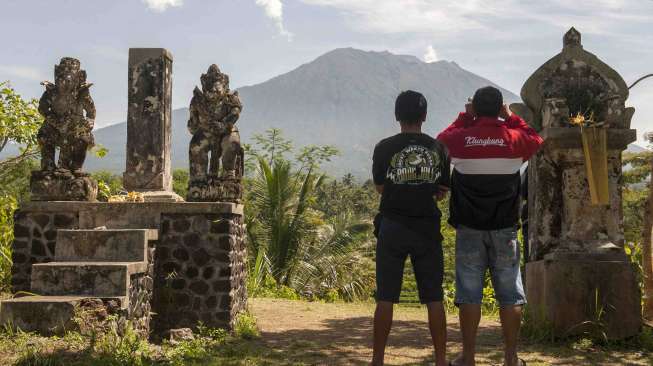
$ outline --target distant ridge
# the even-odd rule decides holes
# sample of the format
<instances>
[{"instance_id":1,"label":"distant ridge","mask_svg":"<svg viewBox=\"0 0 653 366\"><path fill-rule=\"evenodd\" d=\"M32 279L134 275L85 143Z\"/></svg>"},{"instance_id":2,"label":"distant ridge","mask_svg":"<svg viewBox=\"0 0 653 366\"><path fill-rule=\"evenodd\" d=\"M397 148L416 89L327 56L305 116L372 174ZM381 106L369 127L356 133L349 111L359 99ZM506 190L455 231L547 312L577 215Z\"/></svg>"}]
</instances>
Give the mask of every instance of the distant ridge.
<instances>
[{"instance_id":1,"label":"distant ridge","mask_svg":"<svg viewBox=\"0 0 653 366\"><path fill-rule=\"evenodd\" d=\"M636 144L632 144L628 146L627 152L634 153L639 153L647 151L647 149L643 147Z\"/></svg>"}]
</instances>

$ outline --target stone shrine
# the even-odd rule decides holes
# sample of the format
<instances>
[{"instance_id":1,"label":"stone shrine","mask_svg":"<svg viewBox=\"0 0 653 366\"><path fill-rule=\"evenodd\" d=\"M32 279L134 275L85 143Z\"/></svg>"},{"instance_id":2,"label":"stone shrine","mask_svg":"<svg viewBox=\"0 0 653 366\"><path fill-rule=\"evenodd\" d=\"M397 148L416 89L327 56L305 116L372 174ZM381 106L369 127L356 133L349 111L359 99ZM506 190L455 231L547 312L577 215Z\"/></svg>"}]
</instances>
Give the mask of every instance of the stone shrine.
<instances>
[{"instance_id":1,"label":"stone shrine","mask_svg":"<svg viewBox=\"0 0 653 366\"><path fill-rule=\"evenodd\" d=\"M187 201L219 201L240 202L242 198L242 186L241 182L244 168L244 152L241 146L239 132L235 125L242 110L242 105L237 92L230 92L228 75L221 73L217 65L213 64L201 78L202 90L196 87L189 107L190 117L188 123L188 128L192 136L189 149L190 171L190 177Z\"/></svg>"},{"instance_id":2,"label":"stone shrine","mask_svg":"<svg viewBox=\"0 0 653 366\"><path fill-rule=\"evenodd\" d=\"M38 132L37 138L41 154L41 170L32 172L30 186L32 200L39 201L57 200L62 201L95 201L98 189L97 184L82 168L87 152L95 144L92 132L96 111L89 90L92 84L86 82L86 72L81 69L79 60L65 56L54 69L55 83L45 81L41 84L46 88L39 102L38 110L45 120ZM59 151L58 165L54 162L57 147Z\"/></svg>"},{"instance_id":3,"label":"stone shrine","mask_svg":"<svg viewBox=\"0 0 653 366\"><path fill-rule=\"evenodd\" d=\"M201 321L205 326L231 328L238 314L246 309L246 252L243 206L232 202L180 202L171 190L170 163L170 103L171 58L165 49L130 49L130 80L128 132L128 154L124 187L145 192L145 202L92 202L88 196L65 196L70 202L63 202L53 195L22 204L15 214L13 252L12 285L16 298L0 301L0 324L44 334L62 334L68 330L80 329L85 323L104 322L111 315L124 325L128 320L142 337L148 337L152 331L159 335L176 328L195 328ZM49 95L47 100L58 105L54 112L72 110L78 113L86 107L86 118L95 118L91 97L81 91L74 93ZM48 126L59 126L63 122L53 113L38 136L48 152L50 142L59 143L60 130ZM61 72L74 86L85 80L77 60L66 58ZM73 153L72 158L63 160L63 166L78 174L84 159ZM87 122L79 134L88 146L91 122ZM64 82L51 93L61 93L69 85ZM44 155L44 167L51 168L50 155ZM78 115L69 121L86 121ZM81 323L79 314L87 314ZM34 294L21 297L20 292Z\"/></svg>"},{"instance_id":4,"label":"stone shrine","mask_svg":"<svg viewBox=\"0 0 653 366\"><path fill-rule=\"evenodd\" d=\"M573 28L564 37L564 46L562 52L544 64L527 80L520 93L525 104L513 104L511 108L539 130L545 141L543 148L529 161L529 233L530 257L526 267L526 286L529 305L535 315L543 318L552 324L557 335L581 334L593 326L603 326L609 338L620 339L638 334L641 323L640 294L633 269L624 251L624 244L621 177L622 173L622 153L630 143L636 141L636 131L629 127L635 109L624 107L629 93L626 83L619 74L592 54L583 49L580 33ZM592 205L580 128L570 123L570 117L579 115L595 120L597 128L604 128L607 136L608 184L609 201L607 205Z\"/></svg>"}]
</instances>

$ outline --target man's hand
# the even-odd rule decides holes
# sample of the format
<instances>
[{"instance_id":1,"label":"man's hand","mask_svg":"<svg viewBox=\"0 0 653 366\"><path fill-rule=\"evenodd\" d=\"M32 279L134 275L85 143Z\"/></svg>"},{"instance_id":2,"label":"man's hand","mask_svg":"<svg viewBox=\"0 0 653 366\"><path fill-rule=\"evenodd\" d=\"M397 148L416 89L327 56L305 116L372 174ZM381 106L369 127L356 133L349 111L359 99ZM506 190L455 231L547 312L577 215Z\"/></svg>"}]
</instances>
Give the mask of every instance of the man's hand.
<instances>
[{"instance_id":1,"label":"man's hand","mask_svg":"<svg viewBox=\"0 0 653 366\"><path fill-rule=\"evenodd\" d=\"M512 114L507 104L504 104L501 109L499 115L499 117L505 120L507 120Z\"/></svg>"},{"instance_id":2,"label":"man's hand","mask_svg":"<svg viewBox=\"0 0 653 366\"><path fill-rule=\"evenodd\" d=\"M384 185L375 185L375 186L377 193L382 194L384 189Z\"/></svg>"},{"instance_id":3,"label":"man's hand","mask_svg":"<svg viewBox=\"0 0 653 366\"><path fill-rule=\"evenodd\" d=\"M441 185L438 186L438 191L435 196L437 201L439 201L443 200L446 196L449 190L449 188L445 186Z\"/></svg>"},{"instance_id":4,"label":"man's hand","mask_svg":"<svg viewBox=\"0 0 653 366\"><path fill-rule=\"evenodd\" d=\"M471 101L469 101L465 106L465 112L469 115L473 117L475 117L475 113L473 105Z\"/></svg>"}]
</instances>

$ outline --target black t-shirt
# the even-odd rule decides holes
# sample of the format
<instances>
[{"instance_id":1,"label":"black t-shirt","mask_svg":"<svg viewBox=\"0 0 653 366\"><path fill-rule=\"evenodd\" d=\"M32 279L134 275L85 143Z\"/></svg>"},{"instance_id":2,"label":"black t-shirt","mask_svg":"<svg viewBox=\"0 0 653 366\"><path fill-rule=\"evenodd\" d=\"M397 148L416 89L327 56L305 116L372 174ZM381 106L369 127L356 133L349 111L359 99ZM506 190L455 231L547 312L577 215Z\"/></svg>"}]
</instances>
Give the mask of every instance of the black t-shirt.
<instances>
[{"instance_id":1,"label":"black t-shirt","mask_svg":"<svg viewBox=\"0 0 653 366\"><path fill-rule=\"evenodd\" d=\"M400 222L412 229L434 239L443 240L440 231L440 221L441 213L437 206L434 195L438 192L438 185L449 186L450 182L450 160L446 147L441 143L428 135L420 133L401 133L385 139L376 145L373 157L373 176L375 184L384 186L379 210L381 215L395 221Z\"/></svg>"}]
</instances>

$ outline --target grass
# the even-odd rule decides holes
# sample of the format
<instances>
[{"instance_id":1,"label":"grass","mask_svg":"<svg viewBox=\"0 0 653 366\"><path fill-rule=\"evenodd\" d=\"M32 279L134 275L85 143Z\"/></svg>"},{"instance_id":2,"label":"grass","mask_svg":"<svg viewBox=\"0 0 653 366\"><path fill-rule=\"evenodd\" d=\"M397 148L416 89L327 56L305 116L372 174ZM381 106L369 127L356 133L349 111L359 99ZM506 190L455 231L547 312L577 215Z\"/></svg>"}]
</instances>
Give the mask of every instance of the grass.
<instances>
[{"instance_id":1,"label":"grass","mask_svg":"<svg viewBox=\"0 0 653 366\"><path fill-rule=\"evenodd\" d=\"M70 331L62 337L45 337L8 329L0 332L0 363L4 365L87 365L111 366L116 365L304 365L324 364L345 365L366 365L370 354L371 318L374 304L370 302L346 303L307 302L278 299L250 299L250 312L237 319L232 333L199 325L194 339L172 343L167 341L157 344L142 341L129 330L122 332L112 325L99 332L84 335ZM543 331L540 338L524 337L521 343L521 355L531 365L645 365L653 363L653 331L647 327L636 339L605 344L586 338L549 341ZM394 365L423 365L432 361L424 307L398 306L388 349L388 363ZM501 364L501 331L496 317L484 317L479 330L478 343L478 364ZM455 316L450 315L448 323L449 333L448 356L453 357L460 349L460 335Z\"/></svg>"}]
</instances>

